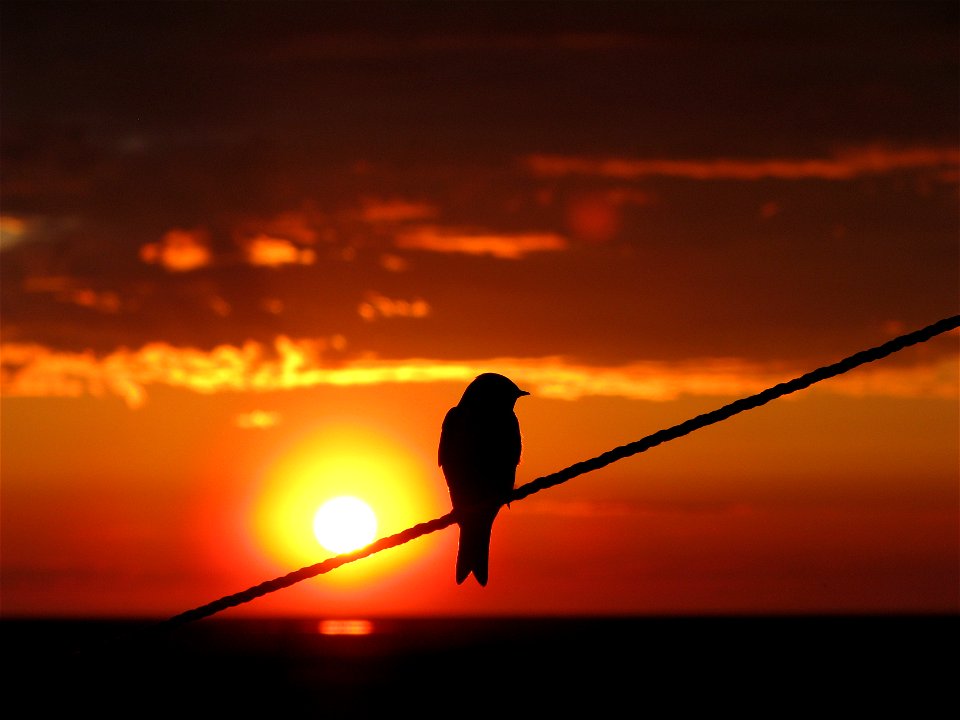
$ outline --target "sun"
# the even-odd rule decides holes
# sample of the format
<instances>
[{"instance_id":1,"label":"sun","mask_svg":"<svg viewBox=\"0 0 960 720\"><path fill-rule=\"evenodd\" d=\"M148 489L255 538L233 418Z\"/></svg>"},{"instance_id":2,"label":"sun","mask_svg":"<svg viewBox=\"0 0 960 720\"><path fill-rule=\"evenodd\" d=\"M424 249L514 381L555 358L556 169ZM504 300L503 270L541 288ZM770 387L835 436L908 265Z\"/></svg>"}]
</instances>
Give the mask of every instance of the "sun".
<instances>
[{"instance_id":1,"label":"sun","mask_svg":"<svg viewBox=\"0 0 960 720\"><path fill-rule=\"evenodd\" d=\"M310 429L283 448L265 468L251 501L252 540L276 565L276 572L315 564L334 554L349 552L369 544L378 537L386 537L445 512L449 507L442 482L438 483L429 461L408 445L379 429L352 424L329 423ZM349 565L324 576L324 584L351 584L395 572L399 567L420 557L429 545L425 543L412 543Z\"/></svg>"},{"instance_id":2,"label":"sun","mask_svg":"<svg viewBox=\"0 0 960 720\"><path fill-rule=\"evenodd\" d=\"M313 519L313 532L318 542L326 549L337 554L349 552L366 546L376 538L377 520L372 508L362 499L352 496L338 496L327 501L318 508Z\"/></svg>"}]
</instances>

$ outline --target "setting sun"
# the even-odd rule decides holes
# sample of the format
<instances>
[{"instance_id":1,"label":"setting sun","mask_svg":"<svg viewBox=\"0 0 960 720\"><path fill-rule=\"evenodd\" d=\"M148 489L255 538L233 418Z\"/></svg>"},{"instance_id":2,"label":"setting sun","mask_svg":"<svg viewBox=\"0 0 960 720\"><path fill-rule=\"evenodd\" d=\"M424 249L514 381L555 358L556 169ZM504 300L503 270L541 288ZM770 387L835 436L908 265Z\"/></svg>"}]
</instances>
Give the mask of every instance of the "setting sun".
<instances>
[{"instance_id":1,"label":"setting sun","mask_svg":"<svg viewBox=\"0 0 960 720\"><path fill-rule=\"evenodd\" d=\"M377 520L373 511L365 501L353 496L340 496L329 500L319 507L314 517L313 524L314 535L323 547L335 553L344 553L364 547L376 538Z\"/></svg>"},{"instance_id":2,"label":"setting sun","mask_svg":"<svg viewBox=\"0 0 960 720\"><path fill-rule=\"evenodd\" d=\"M319 562L330 553L339 554L364 546L376 539L399 531L445 511L440 485L429 474L432 468L406 445L375 429L349 424L331 424L309 431L283 450L264 472L260 491L252 509L257 527L257 542L277 565L277 569L302 566ZM422 546L412 545L340 572L326 582L340 583L373 576L423 552Z\"/></svg>"}]
</instances>

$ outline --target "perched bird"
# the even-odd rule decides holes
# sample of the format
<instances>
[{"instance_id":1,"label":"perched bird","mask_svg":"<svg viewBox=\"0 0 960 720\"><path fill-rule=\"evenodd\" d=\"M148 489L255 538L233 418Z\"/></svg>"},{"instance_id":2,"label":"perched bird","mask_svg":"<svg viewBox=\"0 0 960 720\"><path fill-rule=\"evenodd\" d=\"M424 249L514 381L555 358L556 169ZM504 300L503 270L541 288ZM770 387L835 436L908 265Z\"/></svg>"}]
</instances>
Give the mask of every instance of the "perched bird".
<instances>
[{"instance_id":1,"label":"perched bird","mask_svg":"<svg viewBox=\"0 0 960 720\"><path fill-rule=\"evenodd\" d=\"M461 584L471 572L482 587L487 584L489 549L492 525L502 505L507 502L514 487L516 470L521 454L521 435L514 407L517 399L528 394L503 375L484 372L467 386L458 404L448 411L443 422L439 445L438 461L446 480L460 534L456 568L456 583Z\"/></svg>"}]
</instances>

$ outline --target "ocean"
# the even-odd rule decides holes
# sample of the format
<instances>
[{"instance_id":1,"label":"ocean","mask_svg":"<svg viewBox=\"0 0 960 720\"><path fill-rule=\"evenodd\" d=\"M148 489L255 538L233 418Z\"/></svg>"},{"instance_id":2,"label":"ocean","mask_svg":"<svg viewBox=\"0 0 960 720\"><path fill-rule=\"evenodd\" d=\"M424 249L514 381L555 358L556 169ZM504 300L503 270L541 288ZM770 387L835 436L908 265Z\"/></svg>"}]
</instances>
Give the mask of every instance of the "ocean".
<instances>
[{"instance_id":1,"label":"ocean","mask_svg":"<svg viewBox=\"0 0 960 720\"><path fill-rule=\"evenodd\" d=\"M148 621L2 620L4 718L19 718L66 711L101 718L224 715L284 717L287 712L308 711L311 717L357 718L422 717L611 717L615 716L698 717L718 713L770 718L799 714L862 718L874 713L913 718L940 717L958 709L960 671L960 616L811 617L414 618L268 619L210 618L167 629Z\"/></svg>"}]
</instances>

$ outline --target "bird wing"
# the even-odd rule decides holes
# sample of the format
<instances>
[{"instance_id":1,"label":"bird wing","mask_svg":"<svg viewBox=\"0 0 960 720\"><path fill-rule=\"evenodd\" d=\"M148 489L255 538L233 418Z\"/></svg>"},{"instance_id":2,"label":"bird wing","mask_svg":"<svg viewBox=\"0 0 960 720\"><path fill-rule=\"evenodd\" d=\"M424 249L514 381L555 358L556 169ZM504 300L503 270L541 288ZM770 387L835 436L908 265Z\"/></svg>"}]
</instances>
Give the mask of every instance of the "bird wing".
<instances>
[{"instance_id":1,"label":"bird wing","mask_svg":"<svg viewBox=\"0 0 960 720\"><path fill-rule=\"evenodd\" d=\"M447 413L443 420L438 451L438 465L445 469L455 462L455 458L462 456L465 437L465 429L461 417L462 413L458 407L454 406Z\"/></svg>"},{"instance_id":2,"label":"bird wing","mask_svg":"<svg viewBox=\"0 0 960 720\"><path fill-rule=\"evenodd\" d=\"M476 446L476 439L471 437L469 414L457 405L448 411L443 421L438 451L438 463L441 467L455 508L471 505L482 499L477 497L478 493L482 493L482 479L479 475L475 457L477 453Z\"/></svg>"},{"instance_id":3,"label":"bird wing","mask_svg":"<svg viewBox=\"0 0 960 720\"><path fill-rule=\"evenodd\" d=\"M449 409L443 423L438 451L438 463L442 469L455 506L489 502L496 499L505 499L514 486L516 469L521 455L521 439L518 420L513 412L489 414L472 412L459 406Z\"/></svg>"}]
</instances>

